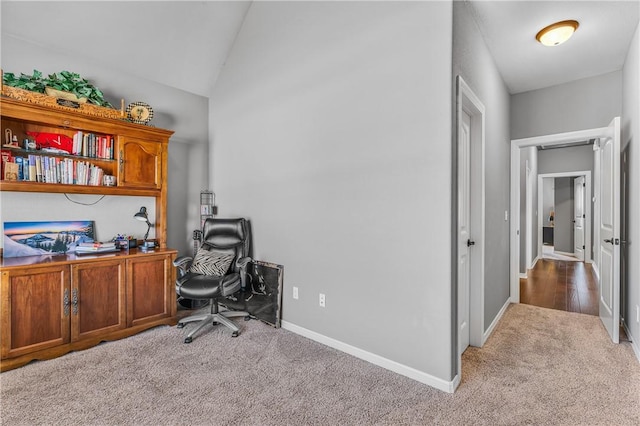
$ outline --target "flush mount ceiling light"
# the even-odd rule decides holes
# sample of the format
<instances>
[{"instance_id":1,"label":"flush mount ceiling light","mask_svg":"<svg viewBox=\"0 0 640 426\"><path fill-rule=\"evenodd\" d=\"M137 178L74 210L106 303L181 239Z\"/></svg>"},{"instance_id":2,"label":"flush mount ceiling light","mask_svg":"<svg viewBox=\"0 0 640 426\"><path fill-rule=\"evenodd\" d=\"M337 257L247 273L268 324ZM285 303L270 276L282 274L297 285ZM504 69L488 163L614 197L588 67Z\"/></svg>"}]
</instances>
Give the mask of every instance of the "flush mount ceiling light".
<instances>
[{"instance_id":1,"label":"flush mount ceiling light","mask_svg":"<svg viewBox=\"0 0 640 426\"><path fill-rule=\"evenodd\" d=\"M566 20L552 24L544 28L537 33L536 38L540 43L546 46L556 46L565 42L571 37L580 24L574 20Z\"/></svg>"}]
</instances>

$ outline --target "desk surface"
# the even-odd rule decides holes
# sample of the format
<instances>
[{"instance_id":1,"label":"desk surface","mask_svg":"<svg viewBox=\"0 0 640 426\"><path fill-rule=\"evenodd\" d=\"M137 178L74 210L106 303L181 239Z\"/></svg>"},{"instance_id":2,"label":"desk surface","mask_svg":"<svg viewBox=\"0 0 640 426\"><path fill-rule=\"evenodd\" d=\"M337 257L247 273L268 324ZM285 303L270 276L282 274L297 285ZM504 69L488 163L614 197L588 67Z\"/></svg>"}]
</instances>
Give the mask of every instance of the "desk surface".
<instances>
[{"instance_id":1,"label":"desk surface","mask_svg":"<svg viewBox=\"0 0 640 426\"><path fill-rule=\"evenodd\" d=\"M177 254L177 250L166 248L157 248L153 250L145 251L134 249L125 250L114 252L76 255L75 253L65 254L51 254L36 256L10 257L8 258L4 257L0 258L0 269L6 269L23 267L28 266L46 266L54 264L77 263L86 261L105 260L111 258L120 258L124 259L133 257L150 256L161 254Z\"/></svg>"}]
</instances>

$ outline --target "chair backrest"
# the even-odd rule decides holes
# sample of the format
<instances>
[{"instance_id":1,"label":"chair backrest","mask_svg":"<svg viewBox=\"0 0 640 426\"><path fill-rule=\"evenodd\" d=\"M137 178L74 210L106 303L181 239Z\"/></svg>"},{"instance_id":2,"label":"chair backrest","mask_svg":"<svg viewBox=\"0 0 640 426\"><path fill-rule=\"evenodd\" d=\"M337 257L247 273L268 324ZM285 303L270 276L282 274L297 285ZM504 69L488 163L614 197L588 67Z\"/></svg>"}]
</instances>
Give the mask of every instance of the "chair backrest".
<instances>
[{"instance_id":1,"label":"chair backrest","mask_svg":"<svg viewBox=\"0 0 640 426\"><path fill-rule=\"evenodd\" d=\"M235 261L240 258L250 256L251 254L251 233L249 224L247 220L243 218L233 219L216 219L208 218L203 225L202 246L208 248L227 253L232 253L235 257L231 267L230 271L238 272Z\"/></svg>"}]
</instances>

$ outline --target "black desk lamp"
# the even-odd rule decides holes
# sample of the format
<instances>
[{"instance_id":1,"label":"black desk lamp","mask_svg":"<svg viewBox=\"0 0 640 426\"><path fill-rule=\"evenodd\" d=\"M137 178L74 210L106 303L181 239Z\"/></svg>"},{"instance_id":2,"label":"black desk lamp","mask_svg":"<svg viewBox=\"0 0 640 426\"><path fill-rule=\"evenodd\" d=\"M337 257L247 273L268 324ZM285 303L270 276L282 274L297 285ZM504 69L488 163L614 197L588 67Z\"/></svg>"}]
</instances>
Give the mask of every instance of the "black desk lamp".
<instances>
[{"instance_id":1,"label":"black desk lamp","mask_svg":"<svg viewBox=\"0 0 640 426\"><path fill-rule=\"evenodd\" d=\"M152 244L148 244L147 240L150 230L150 228L152 225L149 221L146 207L142 206L144 207L141 207L139 212L135 213L134 218L138 220L142 221L146 223L148 227L143 240L143 247L154 247L155 244L151 243Z\"/></svg>"}]
</instances>

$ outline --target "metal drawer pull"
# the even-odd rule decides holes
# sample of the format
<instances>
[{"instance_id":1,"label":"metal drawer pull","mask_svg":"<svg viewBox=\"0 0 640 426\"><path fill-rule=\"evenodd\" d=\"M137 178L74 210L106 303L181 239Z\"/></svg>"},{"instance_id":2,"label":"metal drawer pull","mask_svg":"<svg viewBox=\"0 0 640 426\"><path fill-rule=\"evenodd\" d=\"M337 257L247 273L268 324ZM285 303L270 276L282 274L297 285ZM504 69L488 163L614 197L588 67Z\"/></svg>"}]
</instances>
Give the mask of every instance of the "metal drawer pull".
<instances>
[{"instance_id":1,"label":"metal drawer pull","mask_svg":"<svg viewBox=\"0 0 640 426\"><path fill-rule=\"evenodd\" d=\"M63 303L63 308L64 316L67 317L69 316L69 307L70 303L69 296L69 290L67 289L64 290Z\"/></svg>"},{"instance_id":2,"label":"metal drawer pull","mask_svg":"<svg viewBox=\"0 0 640 426\"><path fill-rule=\"evenodd\" d=\"M77 288L74 288L72 294L73 313L74 315L78 315L78 292Z\"/></svg>"}]
</instances>

